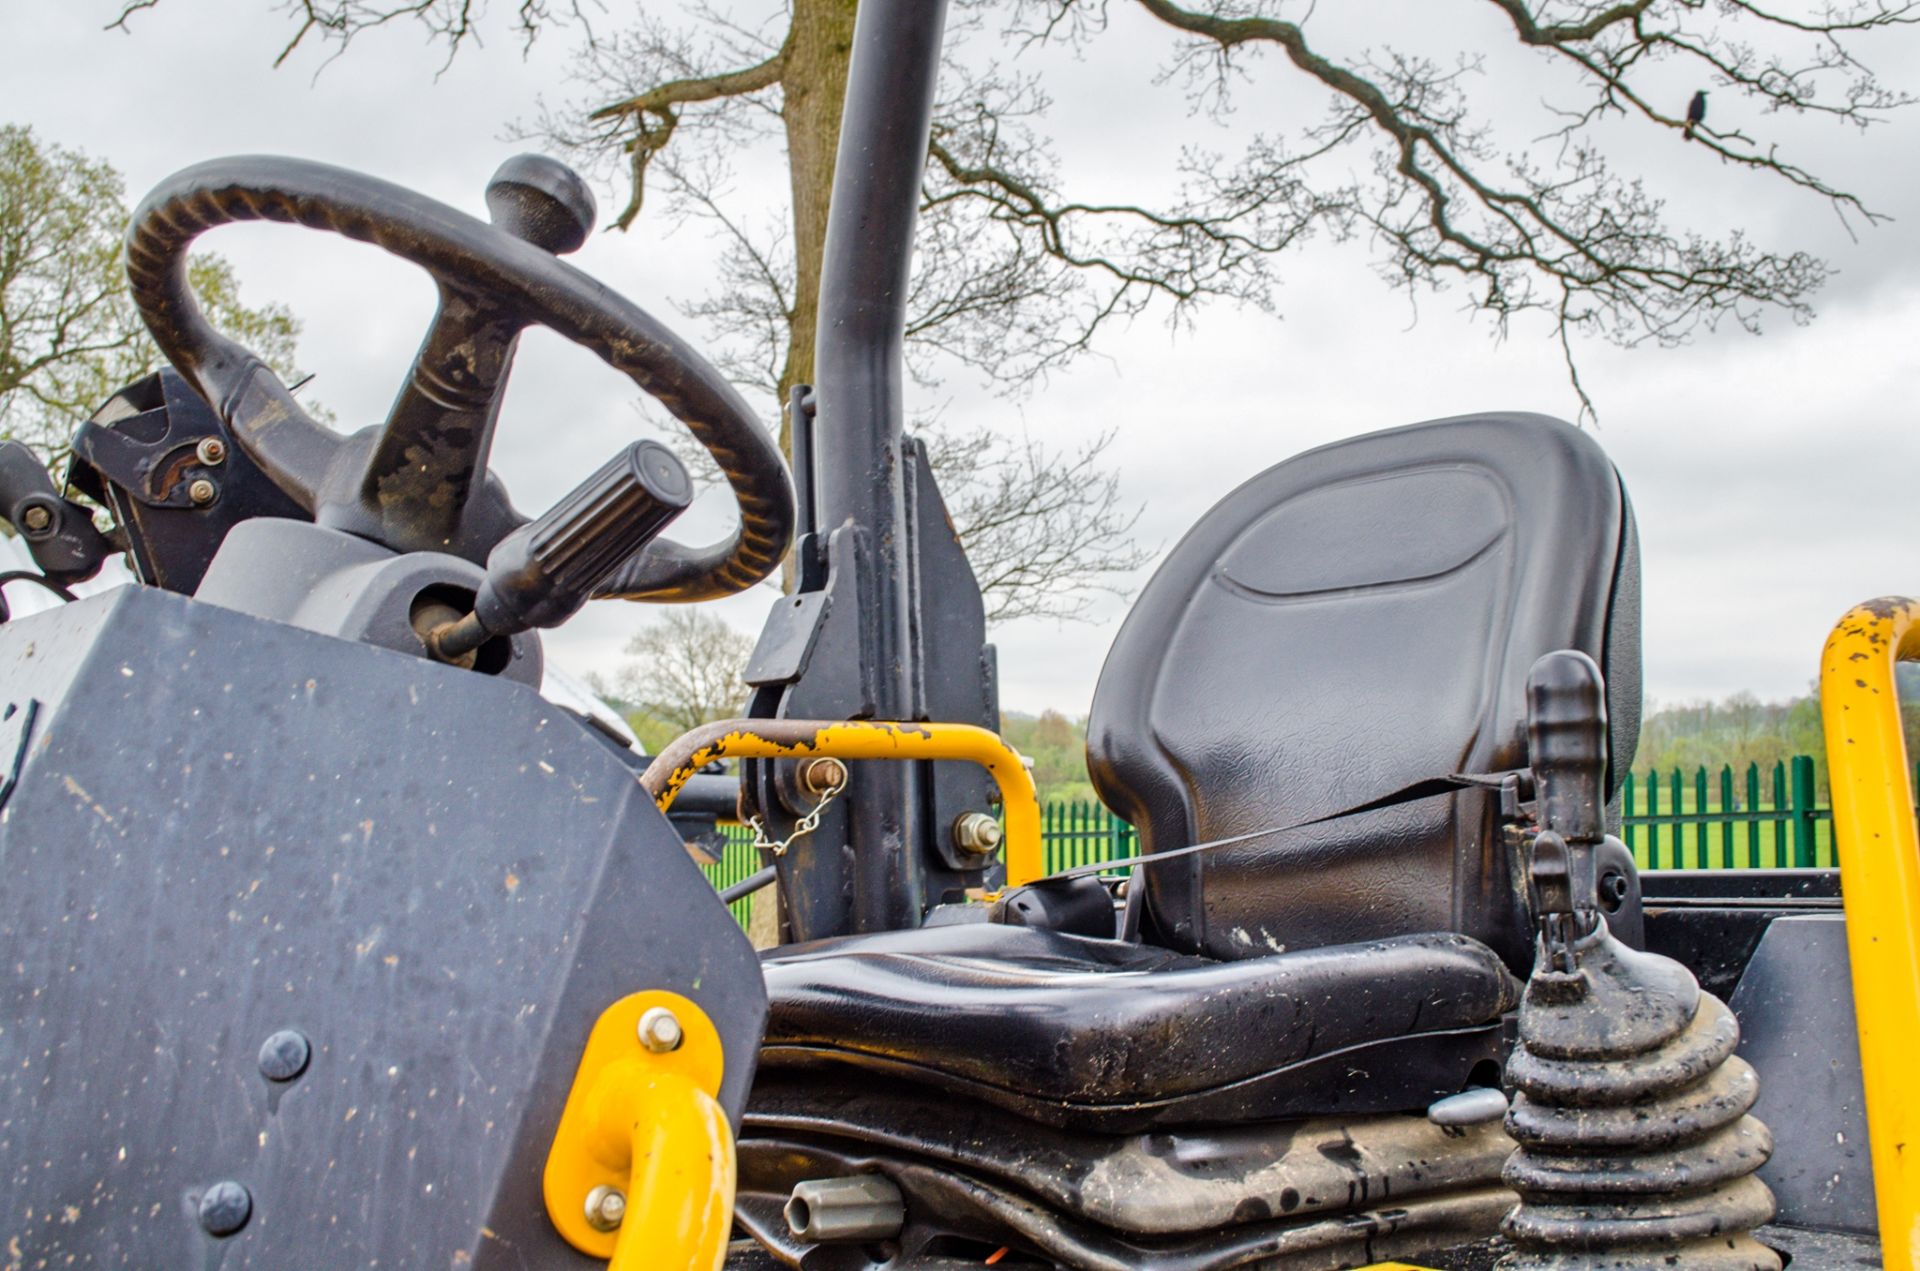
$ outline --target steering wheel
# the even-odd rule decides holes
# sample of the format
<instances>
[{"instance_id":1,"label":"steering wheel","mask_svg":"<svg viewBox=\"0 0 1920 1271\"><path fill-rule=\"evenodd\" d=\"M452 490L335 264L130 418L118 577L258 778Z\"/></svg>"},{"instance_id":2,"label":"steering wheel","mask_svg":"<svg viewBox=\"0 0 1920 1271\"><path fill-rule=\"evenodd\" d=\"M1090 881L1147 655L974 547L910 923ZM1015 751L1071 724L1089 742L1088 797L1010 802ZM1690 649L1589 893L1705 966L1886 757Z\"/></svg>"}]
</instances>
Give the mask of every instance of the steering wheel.
<instances>
[{"instance_id":1,"label":"steering wheel","mask_svg":"<svg viewBox=\"0 0 1920 1271\"><path fill-rule=\"evenodd\" d=\"M576 173L554 160L530 155L508 160L488 186L490 224L400 186L337 167L275 156L217 159L186 168L161 183L139 206L128 234L128 267L134 301L163 353L224 419L236 443L319 524L353 533L399 551L443 551L483 564L491 547L525 522L486 467L504 384L521 330L537 323L589 349L648 393L688 427L714 458L738 501L741 525L728 539L699 549L658 538L627 560L595 594L637 600L689 601L737 593L775 570L793 532L796 505L789 473L776 443L741 396L710 363L648 313L556 256L584 244L595 218L591 192ZM385 423L343 437L313 419L262 359L212 328L187 282L188 248L199 235L223 224L255 220L289 222L371 243L426 270L439 284L440 308Z\"/></svg>"}]
</instances>

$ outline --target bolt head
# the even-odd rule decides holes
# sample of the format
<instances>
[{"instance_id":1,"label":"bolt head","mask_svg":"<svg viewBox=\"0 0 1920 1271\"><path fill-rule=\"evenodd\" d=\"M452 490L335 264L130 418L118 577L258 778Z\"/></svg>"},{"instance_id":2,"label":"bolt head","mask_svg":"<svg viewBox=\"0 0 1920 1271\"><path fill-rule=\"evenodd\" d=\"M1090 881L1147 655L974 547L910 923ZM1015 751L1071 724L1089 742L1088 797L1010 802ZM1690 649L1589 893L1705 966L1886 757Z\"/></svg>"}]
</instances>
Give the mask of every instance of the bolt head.
<instances>
[{"instance_id":1,"label":"bolt head","mask_svg":"<svg viewBox=\"0 0 1920 1271\"><path fill-rule=\"evenodd\" d=\"M300 1076L308 1066L311 1052L309 1041L297 1030L288 1029L275 1032L261 1046L258 1056L259 1070L268 1079L275 1082L288 1082Z\"/></svg>"},{"instance_id":2,"label":"bolt head","mask_svg":"<svg viewBox=\"0 0 1920 1271\"><path fill-rule=\"evenodd\" d=\"M584 1208L586 1220L597 1231L610 1232L618 1229L622 1224L626 1207L626 1196L617 1188L606 1185L600 1185L593 1188L587 1196Z\"/></svg>"},{"instance_id":3,"label":"bolt head","mask_svg":"<svg viewBox=\"0 0 1920 1271\"><path fill-rule=\"evenodd\" d=\"M957 847L966 852L983 855L990 854L998 850L1003 840L1003 831L997 820L988 814L977 812L969 812L957 817L953 825L953 838Z\"/></svg>"},{"instance_id":4,"label":"bolt head","mask_svg":"<svg viewBox=\"0 0 1920 1271\"><path fill-rule=\"evenodd\" d=\"M203 1193L198 1206L198 1218L203 1230L216 1238L234 1235L245 1227L251 1216L252 1202L248 1189L240 1183L228 1180L214 1183Z\"/></svg>"},{"instance_id":5,"label":"bolt head","mask_svg":"<svg viewBox=\"0 0 1920 1271\"><path fill-rule=\"evenodd\" d=\"M22 515L22 529L37 532L47 530L52 524L53 518L51 510L42 505L31 505L25 509Z\"/></svg>"},{"instance_id":6,"label":"bolt head","mask_svg":"<svg viewBox=\"0 0 1920 1271\"><path fill-rule=\"evenodd\" d=\"M208 466L218 466L224 462L227 452L225 443L219 438L210 436L202 439L196 446L196 457L201 464Z\"/></svg>"},{"instance_id":7,"label":"bolt head","mask_svg":"<svg viewBox=\"0 0 1920 1271\"><path fill-rule=\"evenodd\" d=\"M188 495L191 502L199 507L212 503L217 494L217 488L211 480L201 478L194 481L188 486Z\"/></svg>"},{"instance_id":8,"label":"bolt head","mask_svg":"<svg viewBox=\"0 0 1920 1271\"><path fill-rule=\"evenodd\" d=\"M644 1012L638 1022L637 1031L640 1042L650 1052L658 1054L668 1053L679 1049L685 1039L681 1023L672 1011L664 1007L653 1007Z\"/></svg>"}]
</instances>

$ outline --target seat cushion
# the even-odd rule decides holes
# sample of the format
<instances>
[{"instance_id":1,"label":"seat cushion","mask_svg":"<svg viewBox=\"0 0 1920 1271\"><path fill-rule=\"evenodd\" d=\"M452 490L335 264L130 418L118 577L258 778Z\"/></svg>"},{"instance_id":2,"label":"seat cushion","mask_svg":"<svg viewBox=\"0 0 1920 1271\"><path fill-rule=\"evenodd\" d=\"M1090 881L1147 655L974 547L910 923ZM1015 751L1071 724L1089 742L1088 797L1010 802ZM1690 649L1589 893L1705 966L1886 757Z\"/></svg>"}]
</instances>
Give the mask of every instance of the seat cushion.
<instances>
[{"instance_id":1,"label":"seat cushion","mask_svg":"<svg viewBox=\"0 0 1920 1271\"><path fill-rule=\"evenodd\" d=\"M963 1092L1053 1124L1128 1130L1154 1124L1417 1108L1464 1087L1482 1065L1499 1062L1499 1017L1517 1002L1517 984L1496 954L1471 938L1450 934L1419 935L1222 962L1141 945L996 924L970 924L836 939L780 948L763 959L772 1010L760 1061L765 1068L857 1067Z\"/></svg>"}]
</instances>

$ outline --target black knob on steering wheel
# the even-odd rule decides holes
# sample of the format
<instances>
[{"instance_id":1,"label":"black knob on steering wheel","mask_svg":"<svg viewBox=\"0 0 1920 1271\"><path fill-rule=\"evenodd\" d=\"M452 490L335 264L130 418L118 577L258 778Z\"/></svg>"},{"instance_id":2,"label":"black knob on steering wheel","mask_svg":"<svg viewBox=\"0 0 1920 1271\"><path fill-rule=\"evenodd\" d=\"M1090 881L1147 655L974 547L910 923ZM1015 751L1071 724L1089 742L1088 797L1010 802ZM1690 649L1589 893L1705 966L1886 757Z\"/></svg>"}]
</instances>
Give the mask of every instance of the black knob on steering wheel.
<instances>
[{"instance_id":1,"label":"black knob on steering wheel","mask_svg":"<svg viewBox=\"0 0 1920 1271\"><path fill-rule=\"evenodd\" d=\"M694 600L740 592L776 569L794 529L794 498L787 468L774 440L722 374L651 315L552 254L577 249L591 229L594 206L584 183L563 164L524 155L505 164L487 191L493 225L385 181L331 166L277 157L234 157L194 165L167 179L143 201L128 233L128 258L133 297L162 351L226 421L235 439L273 480L322 524L357 534L400 551L437 550L483 562L493 545L524 523L486 467L501 393L520 331L538 323L589 349L644 389L690 429L717 461L738 502L742 524L727 540L699 549L657 539L623 565L597 594L631 599ZM313 420L260 358L212 329L187 284L188 247L199 235L222 224L252 220L289 222L370 242L429 271L440 287L440 309L386 423L343 437Z\"/></svg>"}]
</instances>

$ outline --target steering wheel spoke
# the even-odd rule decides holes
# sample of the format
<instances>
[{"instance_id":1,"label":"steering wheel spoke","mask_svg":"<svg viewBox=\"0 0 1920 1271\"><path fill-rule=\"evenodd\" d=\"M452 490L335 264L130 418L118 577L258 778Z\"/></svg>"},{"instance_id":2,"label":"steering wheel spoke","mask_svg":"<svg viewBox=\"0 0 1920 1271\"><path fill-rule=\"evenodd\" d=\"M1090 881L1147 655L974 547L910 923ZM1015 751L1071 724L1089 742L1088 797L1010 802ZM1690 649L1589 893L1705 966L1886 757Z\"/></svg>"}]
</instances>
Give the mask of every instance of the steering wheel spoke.
<instances>
[{"instance_id":1,"label":"steering wheel spoke","mask_svg":"<svg viewBox=\"0 0 1920 1271\"><path fill-rule=\"evenodd\" d=\"M442 285L439 310L407 377L356 478L353 493L362 516L378 524L378 535L391 545L446 551L477 559L519 521L502 502L475 497L475 485L485 481L495 425L518 340L527 320L480 296L467 295Z\"/></svg>"}]
</instances>

